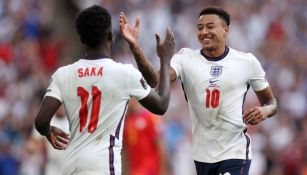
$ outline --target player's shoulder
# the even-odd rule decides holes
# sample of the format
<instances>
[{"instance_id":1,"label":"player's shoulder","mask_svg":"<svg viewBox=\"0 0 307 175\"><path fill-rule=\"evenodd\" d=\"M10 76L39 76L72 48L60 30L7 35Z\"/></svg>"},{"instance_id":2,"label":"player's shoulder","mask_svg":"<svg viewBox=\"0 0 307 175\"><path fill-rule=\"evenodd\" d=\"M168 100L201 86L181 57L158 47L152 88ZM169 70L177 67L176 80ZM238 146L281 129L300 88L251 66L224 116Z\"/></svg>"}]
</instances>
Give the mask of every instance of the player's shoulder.
<instances>
[{"instance_id":1,"label":"player's shoulder","mask_svg":"<svg viewBox=\"0 0 307 175\"><path fill-rule=\"evenodd\" d=\"M190 48L181 48L177 54L188 54L189 55L197 53L198 53L199 55L200 51L199 49L195 50Z\"/></svg>"},{"instance_id":2,"label":"player's shoulder","mask_svg":"<svg viewBox=\"0 0 307 175\"><path fill-rule=\"evenodd\" d=\"M112 60L112 62L109 62L109 65L108 70L109 68L111 72L117 72L115 73L121 77L126 77L124 76L120 76L123 75L130 76L131 74L135 75L136 74L141 74L137 68L132 64L124 63L117 62Z\"/></svg>"},{"instance_id":3,"label":"player's shoulder","mask_svg":"<svg viewBox=\"0 0 307 175\"><path fill-rule=\"evenodd\" d=\"M238 58L242 58L246 60L253 61L258 59L250 52L245 52L234 49L229 47L230 51L229 52L230 56L232 56Z\"/></svg>"},{"instance_id":4,"label":"player's shoulder","mask_svg":"<svg viewBox=\"0 0 307 175\"><path fill-rule=\"evenodd\" d=\"M187 64L191 62L191 60L195 60L192 58L194 58L198 59L202 57L200 50L201 49L196 50L189 48L183 48L178 51L180 52L176 52L178 53L173 56L174 60L180 61L185 64L186 62Z\"/></svg>"},{"instance_id":5,"label":"player's shoulder","mask_svg":"<svg viewBox=\"0 0 307 175\"><path fill-rule=\"evenodd\" d=\"M109 66L115 69L120 69L125 70L134 68L132 64L123 63L115 61L111 59L108 59L108 63L107 61L108 66Z\"/></svg>"},{"instance_id":6,"label":"player's shoulder","mask_svg":"<svg viewBox=\"0 0 307 175\"><path fill-rule=\"evenodd\" d=\"M69 65L62 66L56 69L56 71L52 74L54 75L52 76L61 77L66 74L67 74L67 72L71 69L72 65L71 64L67 64Z\"/></svg>"},{"instance_id":7,"label":"player's shoulder","mask_svg":"<svg viewBox=\"0 0 307 175\"><path fill-rule=\"evenodd\" d=\"M129 73L133 71L139 71L131 64L123 63L115 62L116 67L119 71L120 70L124 72L128 72Z\"/></svg>"}]
</instances>

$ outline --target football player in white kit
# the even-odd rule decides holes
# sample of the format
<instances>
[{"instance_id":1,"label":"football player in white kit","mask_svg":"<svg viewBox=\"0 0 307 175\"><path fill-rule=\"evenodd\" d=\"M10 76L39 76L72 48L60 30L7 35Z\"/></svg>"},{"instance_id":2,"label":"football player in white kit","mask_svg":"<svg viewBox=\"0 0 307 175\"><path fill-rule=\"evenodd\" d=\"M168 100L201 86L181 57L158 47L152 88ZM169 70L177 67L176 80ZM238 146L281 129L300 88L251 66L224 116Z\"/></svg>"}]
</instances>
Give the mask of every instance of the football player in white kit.
<instances>
[{"instance_id":1,"label":"football player in white kit","mask_svg":"<svg viewBox=\"0 0 307 175\"><path fill-rule=\"evenodd\" d=\"M173 34L170 29L167 29L165 40L161 43L157 34L157 52L160 58L161 64L161 71L160 82L156 92L150 87L142 77L141 73L131 65L121 64L116 62L111 59L111 49L113 40L112 31L111 17L108 11L102 7L96 5L83 10L76 18L75 24L81 40L86 47L86 52L85 56L74 63L66 66L60 67L52 76L51 82L43 100L35 121L35 126L38 131L48 139L55 149L65 150L65 162L63 170L63 174L80 174L121 175L121 160L122 136L125 114L128 102L133 96L145 107L152 112L160 115L164 114L169 104L170 90L170 81L168 72L170 65L170 60L174 52L174 39ZM50 120L61 104L64 104L70 127L70 137L60 129L50 125Z\"/></svg>"},{"instance_id":2,"label":"football player in white kit","mask_svg":"<svg viewBox=\"0 0 307 175\"><path fill-rule=\"evenodd\" d=\"M187 98L192 125L193 141L193 157L198 175L247 175L251 164L251 153L250 138L247 133L247 124L255 125L276 113L277 107L277 102L265 77L265 72L257 59L253 54L241 52L226 46L226 41L229 30L230 18L229 14L223 9L216 7L208 7L201 11L198 18L197 29L197 36L202 48L197 50L186 48L181 49L178 53L174 55L171 61L170 77L172 82L179 78L182 84ZM143 68L152 66L149 62L142 59L146 57L136 56L140 49L137 40L137 34L133 39L126 37L131 43L135 42L135 56L138 66L142 73L149 75L148 82L158 82L156 73ZM253 88L261 104L261 107L255 107L243 112L243 107L245 96L250 86ZM133 27L126 23L120 24L131 30L122 30L124 36L129 36ZM126 16L121 15L123 19Z\"/></svg>"}]
</instances>

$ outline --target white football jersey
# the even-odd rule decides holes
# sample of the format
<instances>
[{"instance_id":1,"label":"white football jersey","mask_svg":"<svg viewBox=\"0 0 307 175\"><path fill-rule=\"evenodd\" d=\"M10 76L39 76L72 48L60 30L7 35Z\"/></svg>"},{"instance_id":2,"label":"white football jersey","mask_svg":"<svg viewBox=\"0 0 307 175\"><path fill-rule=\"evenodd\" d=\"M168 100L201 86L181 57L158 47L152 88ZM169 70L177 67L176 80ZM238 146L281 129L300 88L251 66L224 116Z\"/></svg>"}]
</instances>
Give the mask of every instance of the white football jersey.
<instances>
[{"instance_id":1,"label":"white football jersey","mask_svg":"<svg viewBox=\"0 0 307 175\"><path fill-rule=\"evenodd\" d=\"M181 81L187 98L192 125L193 141L193 156L194 160L202 162L211 163L217 162L228 159L251 159L250 139L246 131L246 126L243 120L243 105L247 91L250 85L255 91L259 91L268 87L268 83L265 78L265 73L257 59L252 54L240 52L231 48L226 47L225 53L219 58L207 58L202 55L200 50L194 50L186 48L182 49L172 57L171 64L172 68L176 71L177 76Z\"/></svg>"},{"instance_id":2,"label":"white football jersey","mask_svg":"<svg viewBox=\"0 0 307 175\"><path fill-rule=\"evenodd\" d=\"M131 65L117 63L110 59L104 58L105 59L89 60L81 59L73 64L59 68L53 75L45 96L51 96L61 101L64 105L70 126L71 140L66 150L65 164L63 168L63 174L82 174L87 173L108 175L121 174L121 160L122 134L125 114L128 101L132 96L139 100L145 97L149 94L151 88L146 83L142 77L141 73Z\"/></svg>"}]
</instances>

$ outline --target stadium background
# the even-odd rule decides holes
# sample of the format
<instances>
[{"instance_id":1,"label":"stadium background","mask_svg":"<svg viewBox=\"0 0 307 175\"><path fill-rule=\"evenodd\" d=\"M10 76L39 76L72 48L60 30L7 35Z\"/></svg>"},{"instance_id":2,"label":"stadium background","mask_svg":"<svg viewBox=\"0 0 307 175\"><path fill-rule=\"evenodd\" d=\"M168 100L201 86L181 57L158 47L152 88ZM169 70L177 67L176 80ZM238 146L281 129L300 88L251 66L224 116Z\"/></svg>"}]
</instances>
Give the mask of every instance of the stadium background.
<instances>
[{"instance_id":1,"label":"stadium background","mask_svg":"<svg viewBox=\"0 0 307 175\"><path fill-rule=\"evenodd\" d=\"M307 169L307 4L307 0L218 0L214 1L196 0L129 0L123 1L114 0L0 0L0 175L6 174L39 175L47 163L46 150L42 140L33 135L33 121L51 74L57 67L71 63L83 55L83 51L73 26L73 21L75 14L80 8L84 8L94 3L102 5L112 13L115 38L113 57L116 61L135 64L134 60L125 41L121 39L118 27L118 18L120 10L125 12L130 22L134 22L136 14L141 16L141 43L146 54L158 70L159 63L155 50L154 32L164 34L165 28L170 25L175 32L176 51L183 47L199 48L195 33L198 12L203 8L209 5L216 5L224 7L231 15L229 46L239 50L254 53L264 66L271 86L279 102L280 107L277 115L256 126L249 127L248 131L252 137L253 163L250 171L250 175L307 175ZM191 128L186 103L179 83L174 83L172 89L170 108L163 119L164 138L170 167L170 174L179 175L194 175L194 167L191 155ZM247 97L245 108L258 104L256 97L250 90Z\"/></svg>"}]
</instances>

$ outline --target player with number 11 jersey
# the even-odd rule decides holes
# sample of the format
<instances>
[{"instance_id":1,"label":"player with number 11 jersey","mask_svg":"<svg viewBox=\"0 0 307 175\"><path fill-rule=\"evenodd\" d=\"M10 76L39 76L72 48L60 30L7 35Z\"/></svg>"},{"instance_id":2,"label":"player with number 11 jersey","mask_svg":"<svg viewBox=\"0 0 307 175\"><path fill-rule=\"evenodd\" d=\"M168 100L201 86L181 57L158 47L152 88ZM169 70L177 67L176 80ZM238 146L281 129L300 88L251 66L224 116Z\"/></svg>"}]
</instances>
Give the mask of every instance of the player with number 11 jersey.
<instances>
[{"instance_id":1,"label":"player with number 11 jersey","mask_svg":"<svg viewBox=\"0 0 307 175\"><path fill-rule=\"evenodd\" d=\"M64 104L70 125L71 140L66 152L66 156L64 168L68 175L73 169L85 169L88 167L95 169L100 169L103 171L109 171L109 164L120 167L120 157L113 156L121 152L122 140L123 120L127 107L127 102L131 97L135 97L141 99L148 95L151 89L142 78L141 73L135 69L132 65L126 65L114 62L112 59L104 58L92 60L81 59L75 63L61 68L56 71L52 77L51 83L47 90L46 96L50 96L59 100Z\"/></svg>"},{"instance_id":2,"label":"player with number 11 jersey","mask_svg":"<svg viewBox=\"0 0 307 175\"><path fill-rule=\"evenodd\" d=\"M150 88L138 70L131 65L118 63L111 59L111 48L113 44L113 34L110 13L102 7L95 5L85 9L78 14L75 23L81 42L85 45L86 53L82 58L72 64L61 67L52 75L51 81L35 120L35 126L41 135L45 136L53 147L60 150L66 149L65 159L63 167L63 174L68 175L117 175L121 174L121 160L122 136L125 113L127 109L127 104L130 99L134 98L143 106L151 112L160 115L165 113L169 104L170 92L170 81L168 72L170 65L170 60L173 55L175 46L173 33L169 28L166 33L164 41L160 43L160 37L157 35L157 53L160 58L161 68L160 83L156 91ZM70 130L70 137L59 128L50 125L51 120L57 110L63 104L68 118Z\"/></svg>"}]
</instances>

